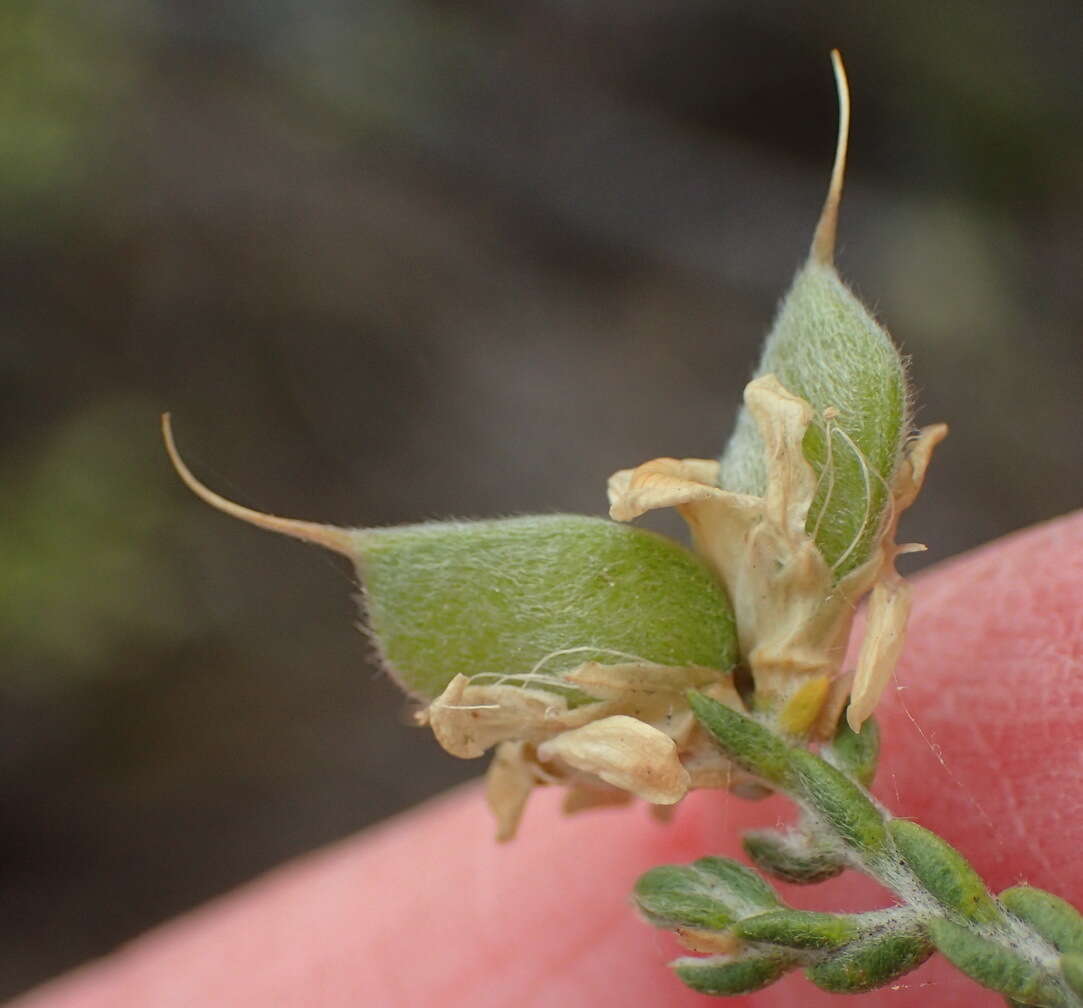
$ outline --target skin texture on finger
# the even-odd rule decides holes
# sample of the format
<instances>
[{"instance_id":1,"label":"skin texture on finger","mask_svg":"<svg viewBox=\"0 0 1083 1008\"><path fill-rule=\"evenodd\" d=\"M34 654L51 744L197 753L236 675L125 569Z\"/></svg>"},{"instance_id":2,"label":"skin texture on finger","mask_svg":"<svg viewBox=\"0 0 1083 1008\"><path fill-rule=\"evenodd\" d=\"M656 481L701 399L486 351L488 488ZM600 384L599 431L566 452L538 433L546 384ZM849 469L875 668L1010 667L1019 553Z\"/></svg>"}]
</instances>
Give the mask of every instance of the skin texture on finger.
<instances>
[{"instance_id":1,"label":"skin texture on finger","mask_svg":"<svg viewBox=\"0 0 1083 1008\"><path fill-rule=\"evenodd\" d=\"M669 937L637 920L628 896L637 875L654 865L721 853L741 858L737 835L742 828L789 819L790 809L780 798L753 805L715 792L698 792L683 803L669 827L652 823L641 806L561 818L558 793L536 793L516 842L498 847L479 791L472 786L294 864L138 940L115 955L14 1002L20 1008L170 1008L184 1006L355 1008L360 1005L492 1008L687 1006L713 1002L682 987L663 965L679 951ZM1083 906L1083 561L1083 512L1018 534L942 566L917 580L910 634L898 675L878 712L885 742L876 792L895 813L915 819L960 847L996 891L1025 879ZM900 1008L1003 1005L936 957L920 970L856 1003ZM891 898L868 880L848 873L819 887L785 887L785 897L800 906L827 910L862 909L886 904ZM796 976L730 1005L815 1007L844 1003Z\"/></svg>"}]
</instances>

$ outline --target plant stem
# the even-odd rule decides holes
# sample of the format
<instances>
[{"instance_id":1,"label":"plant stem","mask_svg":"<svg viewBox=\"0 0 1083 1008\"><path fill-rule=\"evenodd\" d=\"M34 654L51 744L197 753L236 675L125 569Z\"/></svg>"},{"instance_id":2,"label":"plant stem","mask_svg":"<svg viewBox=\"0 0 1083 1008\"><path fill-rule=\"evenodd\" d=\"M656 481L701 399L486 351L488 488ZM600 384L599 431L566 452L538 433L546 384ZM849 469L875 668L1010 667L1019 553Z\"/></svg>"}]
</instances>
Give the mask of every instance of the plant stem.
<instances>
[{"instance_id":1,"label":"plant stem","mask_svg":"<svg viewBox=\"0 0 1083 1008\"><path fill-rule=\"evenodd\" d=\"M765 829L746 836L746 850L759 868L787 881L816 881L846 867L864 872L896 895L901 905L864 914L839 915L792 910L779 901L750 907L733 886L739 866L724 859L705 859L688 868L657 869L642 878L635 893L640 907L652 922L682 930L695 929L701 946L704 920L731 941L717 940L722 955L677 960L678 975L691 986L706 993L735 994L761 988L794 968L804 968L811 981L828 990L853 994L883 986L923 962L935 949L976 982L1004 995L1013 1004L1052 1008L1083 1008L1083 917L1067 903L1044 891L1021 885L995 897L959 851L935 834L908 820L896 818L862 786L872 778L878 749L875 725L853 734L843 721L833 742L818 755L784 741L765 724L697 693L689 697L697 716L732 762L789 796L803 812L798 828L788 833Z\"/></svg>"}]
</instances>

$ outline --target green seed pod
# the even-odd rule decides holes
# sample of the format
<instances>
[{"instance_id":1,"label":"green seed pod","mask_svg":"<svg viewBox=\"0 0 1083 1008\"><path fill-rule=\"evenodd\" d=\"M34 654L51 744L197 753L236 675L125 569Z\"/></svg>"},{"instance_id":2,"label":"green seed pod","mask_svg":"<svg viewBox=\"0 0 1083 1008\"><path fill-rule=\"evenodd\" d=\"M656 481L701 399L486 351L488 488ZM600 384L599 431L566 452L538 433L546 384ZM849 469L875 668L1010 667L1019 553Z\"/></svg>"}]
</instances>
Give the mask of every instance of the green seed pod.
<instances>
[{"instance_id":1,"label":"green seed pod","mask_svg":"<svg viewBox=\"0 0 1083 1008\"><path fill-rule=\"evenodd\" d=\"M818 841L815 835L805 831L780 831L772 829L746 831L742 838L745 851L758 867L784 881L794 884L812 884L824 881L840 874L847 866L845 858L836 847L825 841Z\"/></svg>"},{"instance_id":2,"label":"green seed pod","mask_svg":"<svg viewBox=\"0 0 1083 1008\"><path fill-rule=\"evenodd\" d=\"M896 819L889 823L888 828L900 855L925 887L945 908L952 910L977 923L994 924L1002 920L1002 913L980 877L960 853L935 834L911 821Z\"/></svg>"},{"instance_id":3,"label":"green seed pod","mask_svg":"<svg viewBox=\"0 0 1083 1008\"><path fill-rule=\"evenodd\" d=\"M732 930L737 936L748 941L768 943L796 949L835 949L853 940L861 931L852 917L827 913L787 909L782 909L751 917L737 923Z\"/></svg>"},{"instance_id":4,"label":"green seed pod","mask_svg":"<svg viewBox=\"0 0 1083 1008\"><path fill-rule=\"evenodd\" d=\"M790 761L793 750L772 733L748 717L736 712L701 694L693 692L689 694L689 702L695 714L716 740L726 755L736 764L751 773L781 787L785 787L794 779Z\"/></svg>"},{"instance_id":5,"label":"green seed pod","mask_svg":"<svg viewBox=\"0 0 1083 1008\"><path fill-rule=\"evenodd\" d=\"M867 788L871 785L875 776L879 754L880 736L878 725L873 718L869 716L864 722L859 732L854 732L845 719L841 719L838 728L829 748L828 756L833 764L843 772L853 777L863 786Z\"/></svg>"},{"instance_id":6,"label":"green seed pod","mask_svg":"<svg viewBox=\"0 0 1083 1008\"><path fill-rule=\"evenodd\" d=\"M540 670L551 677L589 661L613 663L623 656L670 666L704 666L726 671L735 661L734 628L723 593L699 561L680 546L660 536L604 520L575 516L545 516L467 523L444 523L367 531L358 535L356 562L363 583L371 628L389 667L403 684L427 697L435 696L456 673L509 677Z\"/></svg>"},{"instance_id":7,"label":"green seed pod","mask_svg":"<svg viewBox=\"0 0 1083 1008\"><path fill-rule=\"evenodd\" d=\"M636 884L634 898L641 912L654 924L665 927L683 927L721 931L743 917L779 907L777 894L754 872L728 858L701 858L689 866L660 866L645 873Z\"/></svg>"},{"instance_id":8,"label":"green seed pod","mask_svg":"<svg viewBox=\"0 0 1083 1008\"><path fill-rule=\"evenodd\" d=\"M436 699L456 675L506 682L527 681L536 688L558 688L574 700L576 692L557 686L556 675L588 662L646 661L668 666L700 666L725 672L735 663L736 641L730 606L720 587L699 559L676 543L653 533L600 519L561 515L353 530L261 514L225 500L198 482L176 453L166 419L164 426L167 446L179 474L196 494L221 511L264 528L322 545L352 559L361 578L371 634L391 676L407 691L422 699Z\"/></svg>"},{"instance_id":9,"label":"green seed pod","mask_svg":"<svg viewBox=\"0 0 1083 1008\"><path fill-rule=\"evenodd\" d=\"M890 503L888 491L909 429L907 382L902 360L890 338L840 278L833 264L838 209L844 173L849 119L849 102L840 60L833 54L840 95L840 127L832 180L808 258L782 302L762 354L755 376L774 374L786 389L811 403L817 418L808 430L802 447L820 481L805 526L838 579L867 561L874 549ZM741 408L733 434L722 457L719 485L726 490L761 496L766 486L765 451L756 425L746 408Z\"/></svg>"},{"instance_id":10,"label":"green seed pod","mask_svg":"<svg viewBox=\"0 0 1083 1008\"><path fill-rule=\"evenodd\" d=\"M843 774L820 758L804 750L796 750L790 755L798 781L797 791L807 805L826 820L847 844L863 856L874 857L882 852L887 844L887 834L882 814L862 790Z\"/></svg>"},{"instance_id":11,"label":"green seed pod","mask_svg":"<svg viewBox=\"0 0 1083 1008\"><path fill-rule=\"evenodd\" d=\"M856 941L839 952L806 970L806 976L819 987L832 993L860 993L879 988L921 965L934 950L928 940L916 929L895 932L888 932Z\"/></svg>"},{"instance_id":12,"label":"green seed pod","mask_svg":"<svg viewBox=\"0 0 1083 1008\"><path fill-rule=\"evenodd\" d=\"M766 952L748 954L739 958L720 956L705 958L682 958L673 963L677 975L687 986L703 994L719 996L728 996L750 993L764 988L777 980L796 965L795 960L785 954Z\"/></svg>"},{"instance_id":13,"label":"green seed pod","mask_svg":"<svg viewBox=\"0 0 1083 1008\"><path fill-rule=\"evenodd\" d=\"M998 897L1008 910L1028 924L1061 952L1083 955L1083 916L1072 905L1052 894L1037 888L1023 885L1004 890Z\"/></svg>"},{"instance_id":14,"label":"green seed pod","mask_svg":"<svg viewBox=\"0 0 1083 1008\"><path fill-rule=\"evenodd\" d=\"M1060 961L1061 971L1068 985L1076 995L1083 997L1083 954L1072 953L1063 955Z\"/></svg>"},{"instance_id":15,"label":"green seed pod","mask_svg":"<svg viewBox=\"0 0 1083 1008\"><path fill-rule=\"evenodd\" d=\"M1067 1003L1064 993L1037 964L953 922L937 918L928 923L929 934L939 951L960 970L985 987L1003 994L1025 1005L1039 1005L1045 1008L1059 1008Z\"/></svg>"}]
</instances>

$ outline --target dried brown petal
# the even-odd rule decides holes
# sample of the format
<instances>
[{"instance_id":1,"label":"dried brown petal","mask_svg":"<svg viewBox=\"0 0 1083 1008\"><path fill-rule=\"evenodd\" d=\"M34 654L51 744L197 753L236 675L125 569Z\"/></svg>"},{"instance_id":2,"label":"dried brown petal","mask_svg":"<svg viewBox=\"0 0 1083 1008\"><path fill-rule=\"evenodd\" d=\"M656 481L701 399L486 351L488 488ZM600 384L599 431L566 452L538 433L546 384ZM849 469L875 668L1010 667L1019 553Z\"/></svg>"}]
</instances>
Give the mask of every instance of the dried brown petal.
<instances>
[{"instance_id":1,"label":"dried brown petal","mask_svg":"<svg viewBox=\"0 0 1083 1008\"><path fill-rule=\"evenodd\" d=\"M572 768L596 775L604 781L656 804L672 804L683 798L689 787L689 776L678 758L675 742L660 730L627 715L614 715L556 736L538 746L538 756L544 763L559 759Z\"/></svg>"},{"instance_id":2,"label":"dried brown petal","mask_svg":"<svg viewBox=\"0 0 1083 1008\"><path fill-rule=\"evenodd\" d=\"M496 749L486 777L486 799L497 823L496 839L500 842L507 842L514 838L520 820L530 794L539 779L536 763L528 757L525 742L502 742Z\"/></svg>"},{"instance_id":3,"label":"dried brown petal","mask_svg":"<svg viewBox=\"0 0 1083 1008\"><path fill-rule=\"evenodd\" d=\"M866 626L847 710L847 720L853 732L859 732L863 723L875 708L894 670L902 650L910 607L910 589L908 584L899 577L879 581L874 588L868 605Z\"/></svg>"}]
</instances>

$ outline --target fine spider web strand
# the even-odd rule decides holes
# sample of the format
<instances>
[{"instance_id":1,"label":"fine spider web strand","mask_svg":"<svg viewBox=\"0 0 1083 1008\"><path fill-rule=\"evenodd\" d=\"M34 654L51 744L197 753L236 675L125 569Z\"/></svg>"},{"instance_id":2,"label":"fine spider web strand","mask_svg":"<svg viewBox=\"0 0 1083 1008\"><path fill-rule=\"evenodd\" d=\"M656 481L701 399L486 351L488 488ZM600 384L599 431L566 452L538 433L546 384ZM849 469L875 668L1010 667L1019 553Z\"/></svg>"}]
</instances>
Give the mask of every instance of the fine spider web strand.
<instances>
[{"instance_id":1,"label":"fine spider web strand","mask_svg":"<svg viewBox=\"0 0 1083 1008\"><path fill-rule=\"evenodd\" d=\"M899 682L897 667L892 673L901 709L955 786L966 795L968 801L990 830L998 847L1005 851L1003 840L991 817L981 804L962 783L945 759L941 748L926 732L911 711L902 694L907 688ZM869 481L870 472L876 476L884 487L889 509L885 520L889 524L894 518L894 496L889 485L882 475L870 466L861 450L841 428L835 428L835 432L844 438L861 462L866 484L866 511L865 518L854 540L832 568L837 567L855 547L864 533L871 508L871 487ZM896 797L901 801L897 781L893 775Z\"/></svg>"},{"instance_id":2,"label":"fine spider web strand","mask_svg":"<svg viewBox=\"0 0 1083 1008\"><path fill-rule=\"evenodd\" d=\"M573 688L574 684L564 683L559 677L541 672L545 664L556 658L572 654L589 652L610 655L644 664L657 665L639 656L614 649L584 645L551 652L538 661L528 673L508 673L480 672L469 677L471 685L477 680L492 680L491 685L500 686L510 682L521 683L540 683L547 686L562 685L568 688ZM440 704L441 709L454 710L499 710L502 705L498 703L470 705Z\"/></svg>"},{"instance_id":3,"label":"fine spider web strand","mask_svg":"<svg viewBox=\"0 0 1083 1008\"><path fill-rule=\"evenodd\" d=\"M830 407L823 412L823 425L825 440L826 459L813 493L813 500L819 492L825 476L828 480L827 489L813 528L809 537L816 541L823 520L834 493L835 475L835 469L833 455L833 436L835 429L834 421L839 412L834 407Z\"/></svg>"},{"instance_id":4,"label":"fine spider web strand","mask_svg":"<svg viewBox=\"0 0 1083 1008\"><path fill-rule=\"evenodd\" d=\"M544 656L534 665L529 674L534 675L550 661L555 658L578 653L592 652L609 655L635 662L645 664L657 664L639 656L614 649L589 645L578 646L555 650Z\"/></svg>"},{"instance_id":5,"label":"fine spider web strand","mask_svg":"<svg viewBox=\"0 0 1083 1008\"><path fill-rule=\"evenodd\" d=\"M501 704L471 704L473 705L442 703L434 701L431 706L441 710L465 711L476 710L500 710Z\"/></svg>"},{"instance_id":6,"label":"fine spider web strand","mask_svg":"<svg viewBox=\"0 0 1083 1008\"><path fill-rule=\"evenodd\" d=\"M895 682L896 693L901 709L957 790L961 792L989 830L997 846L1003 854L1008 852L997 826L982 804L963 784L959 777L951 768L945 758L941 746L926 732L910 709L903 695L907 687L899 682L897 668L891 673ZM896 782L896 793L898 796L898 788Z\"/></svg>"},{"instance_id":7,"label":"fine spider web strand","mask_svg":"<svg viewBox=\"0 0 1083 1008\"><path fill-rule=\"evenodd\" d=\"M899 682L897 667L891 671L901 709L955 786L966 795L968 801L991 831L995 841L1002 851L1006 849L994 822L982 805L963 785L944 757L942 749L926 732L911 711L903 695L906 687ZM893 519L895 503L891 489L881 474L869 466L863 453L844 431L837 429L837 433L844 437L861 461L867 489L866 503L866 516L861 528L845 554L836 561L836 567L854 547L864 533L868 520L871 501L871 489L868 482L868 476L871 471L880 481L884 487L889 509L886 520L889 524ZM898 789L896 780L896 794L898 797Z\"/></svg>"},{"instance_id":8,"label":"fine spider web strand","mask_svg":"<svg viewBox=\"0 0 1083 1008\"><path fill-rule=\"evenodd\" d=\"M557 658L579 653L592 653L608 655L645 665L659 665L640 656L614 649L591 645L582 645L574 647L560 649L550 652L537 661L530 671L525 673L510 673L480 672L470 677L472 681L479 678L492 678L495 685L501 685L510 680L521 681L539 681L547 684L560 683L560 677L540 672L545 665Z\"/></svg>"},{"instance_id":9,"label":"fine spider web strand","mask_svg":"<svg viewBox=\"0 0 1083 1008\"><path fill-rule=\"evenodd\" d=\"M865 509L861 525L845 551L832 565L832 571L837 570L857 547L864 535L870 519L872 507L872 486L869 473L873 471L861 449L842 428L838 427L835 432L844 440L854 453L858 460L861 468L865 491ZM877 478L883 483L889 501L891 497L890 488L880 473L876 471Z\"/></svg>"}]
</instances>

